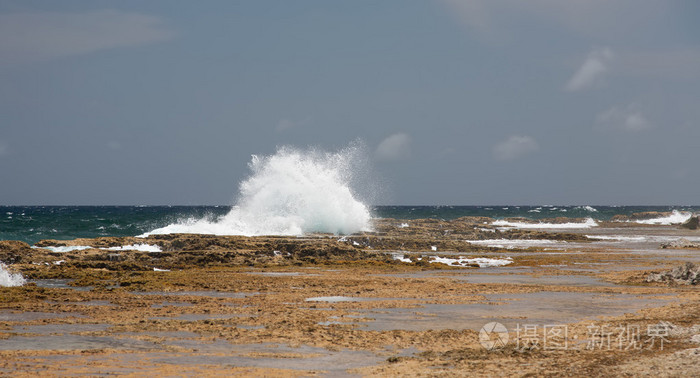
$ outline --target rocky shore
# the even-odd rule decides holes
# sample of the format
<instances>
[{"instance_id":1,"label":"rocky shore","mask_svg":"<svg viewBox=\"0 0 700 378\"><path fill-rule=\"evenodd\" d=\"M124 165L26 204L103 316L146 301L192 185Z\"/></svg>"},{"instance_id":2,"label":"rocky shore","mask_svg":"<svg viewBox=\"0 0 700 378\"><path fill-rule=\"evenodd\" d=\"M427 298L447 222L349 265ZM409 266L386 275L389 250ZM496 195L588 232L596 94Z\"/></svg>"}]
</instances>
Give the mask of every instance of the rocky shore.
<instances>
[{"instance_id":1,"label":"rocky shore","mask_svg":"<svg viewBox=\"0 0 700 378\"><path fill-rule=\"evenodd\" d=\"M78 374L301 376L354 374L368 376L421 375L425 376L626 375L685 376L700 369L700 295L695 284L679 284L675 275L686 277L680 266L697 276L699 248L663 249L659 237L677 240L700 236L678 226L599 227L584 229L529 229L493 226L491 219L471 217L449 221L376 219L373 231L345 236L317 234L294 237L264 236L254 237L183 234L42 241L33 246L17 241L0 241L0 259L12 272L20 273L29 281L21 286L0 288L0 374L64 376ZM501 261L501 265L480 265L474 261ZM583 222L562 218L547 223ZM620 331L639 330L637 337ZM492 321L505 328L487 328ZM557 326L558 334L546 333ZM627 240L637 243L630 249Z\"/></svg>"}]
</instances>

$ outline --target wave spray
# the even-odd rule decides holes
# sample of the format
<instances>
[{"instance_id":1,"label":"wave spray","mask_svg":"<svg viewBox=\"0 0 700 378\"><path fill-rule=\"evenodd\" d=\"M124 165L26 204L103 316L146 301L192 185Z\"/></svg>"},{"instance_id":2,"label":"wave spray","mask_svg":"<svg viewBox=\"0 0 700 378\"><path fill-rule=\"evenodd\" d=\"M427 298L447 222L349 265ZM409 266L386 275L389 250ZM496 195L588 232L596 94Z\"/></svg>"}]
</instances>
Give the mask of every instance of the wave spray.
<instances>
[{"instance_id":1,"label":"wave spray","mask_svg":"<svg viewBox=\"0 0 700 378\"><path fill-rule=\"evenodd\" d=\"M315 149L301 150L290 147L279 147L274 155L260 157L253 155L249 164L252 174L240 184L238 201L228 214L218 219L207 219L189 220L163 227L142 235L178 233L191 233L225 235L300 235L311 232L346 234L370 230L371 215L367 206L358 199L351 186L356 181L365 160L364 148L361 143L354 143L338 152L326 152Z\"/></svg>"}]
</instances>

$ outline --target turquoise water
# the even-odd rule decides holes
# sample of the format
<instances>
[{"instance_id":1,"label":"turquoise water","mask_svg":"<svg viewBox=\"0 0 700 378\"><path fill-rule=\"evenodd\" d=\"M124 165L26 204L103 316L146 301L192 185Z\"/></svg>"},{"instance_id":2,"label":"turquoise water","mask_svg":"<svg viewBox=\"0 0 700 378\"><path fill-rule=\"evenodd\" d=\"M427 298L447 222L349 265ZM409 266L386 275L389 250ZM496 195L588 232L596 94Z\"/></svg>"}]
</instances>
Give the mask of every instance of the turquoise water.
<instances>
[{"instance_id":1,"label":"turquoise water","mask_svg":"<svg viewBox=\"0 0 700 378\"><path fill-rule=\"evenodd\" d=\"M207 218L214 220L230 212L231 206L0 206L0 240L20 240L32 244L43 239L57 239L66 240L82 237L90 238L104 236L136 236L167 225L193 219ZM377 206L372 208L373 217L405 219L432 218L449 220L464 216L484 216L498 219L509 217L526 217L532 219L538 219L558 217L590 217L597 220L606 220L618 214L627 215L638 212L649 211L669 211L674 210L700 212L700 206L596 206L590 207L568 206Z\"/></svg>"}]
</instances>

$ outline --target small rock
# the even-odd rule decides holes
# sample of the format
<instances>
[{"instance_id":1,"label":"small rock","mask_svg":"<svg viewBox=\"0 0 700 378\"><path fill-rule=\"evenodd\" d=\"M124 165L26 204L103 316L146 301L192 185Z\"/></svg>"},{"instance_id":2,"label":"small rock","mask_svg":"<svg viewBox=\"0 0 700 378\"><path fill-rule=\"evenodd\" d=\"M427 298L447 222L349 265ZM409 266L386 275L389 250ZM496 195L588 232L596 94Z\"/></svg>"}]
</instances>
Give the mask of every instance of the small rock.
<instances>
[{"instance_id":1,"label":"small rock","mask_svg":"<svg viewBox=\"0 0 700 378\"><path fill-rule=\"evenodd\" d=\"M687 261L686 263L663 273L652 273L647 276L646 282L663 282L694 285L700 284L700 267Z\"/></svg>"},{"instance_id":2,"label":"small rock","mask_svg":"<svg viewBox=\"0 0 700 378\"><path fill-rule=\"evenodd\" d=\"M684 238L669 243L665 243L661 245L661 248L668 249L691 249L700 248L700 243L698 243L692 242Z\"/></svg>"}]
</instances>

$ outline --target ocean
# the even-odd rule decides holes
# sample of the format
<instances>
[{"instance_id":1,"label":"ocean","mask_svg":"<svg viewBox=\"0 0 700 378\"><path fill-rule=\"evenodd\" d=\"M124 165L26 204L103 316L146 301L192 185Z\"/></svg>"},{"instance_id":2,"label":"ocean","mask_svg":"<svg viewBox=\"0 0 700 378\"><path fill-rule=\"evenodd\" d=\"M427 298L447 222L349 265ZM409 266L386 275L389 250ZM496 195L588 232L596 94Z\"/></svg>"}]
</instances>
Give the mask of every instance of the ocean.
<instances>
[{"instance_id":1,"label":"ocean","mask_svg":"<svg viewBox=\"0 0 700 378\"><path fill-rule=\"evenodd\" d=\"M373 176L367 173L367 149L360 143L352 143L347 147L335 152L287 147L280 147L274 154L267 156L252 156L249 166L252 174L240 182L236 203L232 206L0 206L0 240L18 240L33 244L43 239L65 240L111 236L147 236L153 234L191 233L225 235L300 235L316 232L339 234L350 234L362 231L372 231L372 218L420 219L429 218L449 220L466 216L482 216L498 219L513 217L525 217L534 220L559 217L588 218L588 225L615 216L651 211L663 212L674 211L672 219L661 219L661 222L681 222L700 210L699 206L369 206L376 191L376 184L366 181Z\"/></svg>"},{"instance_id":2,"label":"ocean","mask_svg":"<svg viewBox=\"0 0 700 378\"><path fill-rule=\"evenodd\" d=\"M189 225L199 222L205 225L219 225L215 233L227 233L219 230L229 225L222 221L232 212L232 206L0 206L0 240L18 240L33 244L43 239L68 240L78 238L92 238L106 236L137 236L174 225ZM417 219L428 218L449 220L465 216L483 216L498 219L513 217L523 217L535 220L555 217L588 218L598 221L608 220L616 215L630 215L634 213L652 211L662 212L675 211L683 213L700 213L700 206L375 206L368 209L373 218ZM232 234L238 233L232 230Z\"/></svg>"}]
</instances>

